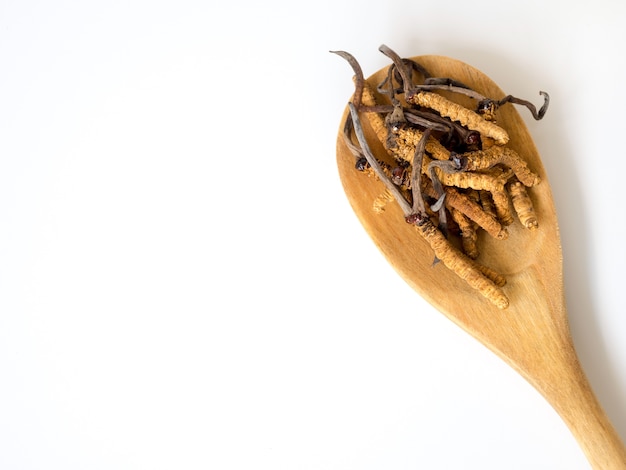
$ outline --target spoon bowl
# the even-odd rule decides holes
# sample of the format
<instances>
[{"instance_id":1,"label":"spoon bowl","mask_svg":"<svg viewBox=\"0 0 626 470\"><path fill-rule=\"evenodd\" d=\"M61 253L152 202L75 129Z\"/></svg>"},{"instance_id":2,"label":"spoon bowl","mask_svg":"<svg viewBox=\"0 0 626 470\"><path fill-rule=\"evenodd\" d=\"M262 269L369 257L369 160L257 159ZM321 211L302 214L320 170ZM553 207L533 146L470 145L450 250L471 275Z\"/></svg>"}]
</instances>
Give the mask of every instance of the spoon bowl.
<instances>
[{"instance_id":1,"label":"spoon bowl","mask_svg":"<svg viewBox=\"0 0 626 470\"><path fill-rule=\"evenodd\" d=\"M433 264L433 250L412 225L407 224L399 206L391 202L382 214L372 211L372 201L385 190L383 183L354 169L354 157L343 140L343 123L337 140L337 161L339 173L347 198L364 228L391 265L410 286L447 317L481 342L517 371L540 392L555 409L573 433L594 469L626 469L626 450L593 393L578 361L569 332L563 286L562 254L556 212L548 179L540 157L524 122L513 105L500 107L497 124L508 131L510 139L507 145L521 155L531 169L541 177L541 182L529 191L540 227L530 231L516 221L508 227L509 238L501 240L482 234L479 239L481 254L478 261L504 275L508 279L504 290L510 301L509 307L501 311L441 263ZM436 76L455 78L483 95L498 99L506 95L491 79L478 70L457 60L440 56L427 55L412 58ZM362 123L369 145L375 155L385 155L386 151L367 122L367 114L363 114ZM366 79L374 88L382 81L386 74L386 67ZM451 99L469 107L468 98L445 95ZM346 109L342 124L349 113Z\"/></svg>"}]
</instances>

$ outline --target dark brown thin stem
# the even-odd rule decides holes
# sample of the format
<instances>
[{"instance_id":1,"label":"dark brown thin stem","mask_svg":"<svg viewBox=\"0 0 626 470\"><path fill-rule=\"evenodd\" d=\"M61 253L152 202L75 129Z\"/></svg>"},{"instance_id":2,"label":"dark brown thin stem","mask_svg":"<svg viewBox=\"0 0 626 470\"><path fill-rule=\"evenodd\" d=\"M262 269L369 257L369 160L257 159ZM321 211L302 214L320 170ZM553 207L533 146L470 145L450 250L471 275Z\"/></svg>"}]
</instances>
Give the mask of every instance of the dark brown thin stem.
<instances>
[{"instance_id":1,"label":"dark brown thin stem","mask_svg":"<svg viewBox=\"0 0 626 470\"><path fill-rule=\"evenodd\" d=\"M422 91L438 90L447 91L467 96L478 101L486 99L486 97L477 92L469 88L452 85L442 84L422 84L418 85L414 85L414 89Z\"/></svg>"},{"instance_id":2,"label":"dark brown thin stem","mask_svg":"<svg viewBox=\"0 0 626 470\"><path fill-rule=\"evenodd\" d=\"M516 104L522 105L528 108L532 114L535 120L539 120L543 118L548 108L550 99L548 93L542 91L538 92L544 97L544 103L541 108L537 111L535 105L528 101L514 97L515 96L509 95L498 102L499 107L500 106L508 102Z\"/></svg>"},{"instance_id":3,"label":"dark brown thin stem","mask_svg":"<svg viewBox=\"0 0 626 470\"><path fill-rule=\"evenodd\" d=\"M431 130L427 128L424 132L416 148L412 164L411 179L411 187L413 199L413 212L417 214L426 215L426 210L423 198L421 192L421 186L422 164L426 143L430 136Z\"/></svg>"},{"instance_id":4,"label":"dark brown thin stem","mask_svg":"<svg viewBox=\"0 0 626 470\"><path fill-rule=\"evenodd\" d=\"M328 51L338 55L343 58L349 63L353 70L355 74L355 88L353 100L355 106L359 107L361 103L362 96L364 87L364 77L361 66L355 58L350 53L343 51Z\"/></svg>"},{"instance_id":5,"label":"dark brown thin stem","mask_svg":"<svg viewBox=\"0 0 626 470\"><path fill-rule=\"evenodd\" d=\"M377 87L378 92L383 95L387 95L392 103L398 100L395 97L396 93L401 91L400 89L399 91L394 87L393 80L393 70L394 66L392 65L388 68L386 77L381 81Z\"/></svg>"},{"instance_id":6,"label":"dark brown thin stem","mask_svg":"<svg viewBox=\"0 0 626 470\"><path fill-rule=\"evenodd\" d=\"M412 85L410 75L408 71L402 58L395 52L387 46L383 44L379 47L379 51L381 52L391 59L396 66L397 70L401 77L403 82L403 87L405 95L408 95Z\"/></svg>"},{"instance_id":7,"label":"dark brown thin stem","mask_svg":"<svg viewBox=\"0 0 626 470\"><path fill-rule=\"evenodd\" d=\"M476 136L477 132L468 129L458 123L445 118L431 111L412 109L405 112L405 116L409 122L419 125L421 125L418 119L422 119L431 123L428 127L434 130L440 130L445 132L454 133L458 136L463 143L467 144L471 143L469 138L473 135ZM435 126L439 123L439 127Z\"/></svg>"},{"instance_id":8,"label":"dark brown thin stem","mask_svg":"<svg viewBox=\"0 0 626 470\"><path fill-rule=\"evenodd\" d=\"M353 123L350 115L348 115L344 124L343 134L343 138L345 143L351 152L357 160L363 157L362 153L359 147L352 142L351 134L353 129Z\"/></svg>"},{"instance_id":9,"label":"dark brown thin stem","mask_svg":"<svg viewBox=\"0 0 626 470\"><path fill-rule=\"evenodd\" d=\"M457 80L447 77L429 77L424 80L424 85L444 85L463 88L468 89L472 89L467 85Z\"/></svg>"},{"instance_id":10,"label":"dark brown thin stem","mask_svg":"<svg viewBox=\"0 0 626 470\"><path fill-rule=\"evenodd\" d=\"M355 84L355 89L353 97L353 101L357 107L360 105L364 88L364 83L365 81L362 69L356 58L349 53L344 51L330 51L330 52L338 55L346 60L353 69L355 76L354 82ZM351 133L353 129L353 120L349 114L344 124L343 135L344 141L351 152L355 157L357 169L363 170L365 166L361 149L352 142Z\"/></svg>"},{"instance_id":11,"label":"dark brown thin stem","mask_svg":"<svg viewBox=\"0 0 626 470\"><path fill-rule=\"evenodd\" d=\"M447 132L455 131L465 138L470 133L476 131L469 131L457 123L447 120L436 114L412 109L410 110L404 109L403 112L407 122L424 128L428 128L434 131ZM358 107L358 111L364 113L377 113L385 115L394 112L394 105L381 105L367 106L363 105Z\"/></svg>"},{"instance_id":12,"label":"dark brown thin stem","mask_svg":"<svg viewBox=\"0 0 626 470\"><path fill-rule=\"evenodd\" d=\"M424 77L424 80L430 80L431 76L424 66L411 59L405 58L401 60L407 67L412 77L414 70L420 74Z\"/></svg>"},{"instance_id":13,"label":"dark brown thin stem","mask_svg":"<svg viewBox=\"0 0 626 470\"><path fill-rule=\"evenodd\" d=\"M430 79L430 74L423 66L416 62L411 59L403 58L401 59L403 66L402 70L406 71L406 76L411 84L415 83L414 82L413 78L414 72L418 72L426 80ZM398 68L395 63L390 66L389 71L389 76L395 79L397 83L402 85L405 81L400 70ZM400 93L403 91L402 87L396 91Z\"/></svg>"},{"instance_id":14,"label":"dark brown thin stem","mask_svg":"<svg viewBox=\"0 0 626 470\"><path fill-rule=\"evenodd\" d=\"M449 160L434 160L430 162L428 166L428 170L431 175L437 175L434 172L434 168L439 168L445 173L452 174L461 172L465 170L462 165L463 161L459 159L457 160L452 158Z\"/></svg>"},{"instance_id":15,"label":"dark brown thin stem","mask_svg":"<svg viewBox=\"0 0 626 470\"><path fill-rule=\"evenodd\" d=\"M425 80L430 80L430 73L420 64L411 59L402 58L401 61L405 67L401 69L405 71L406 80L399 71L395 63L392 63L387 72L387 76L383 80L377 87L377 91L382 94L387 95L394 99L397 94L403 93L403 85L407 80L413 85L413 76L414 72L421 74ZM401 85L399 88L394 87L394 81Z\"/></svg>"},{"instance_id":16,"label":"dark brown thin stem","mask_svg":"<svg viewBox=\"0 0 626 470\"><path fill-rule=\"evenodd\" d=\"M437 202L430 208L433 210L437 210L439 217L439 226L442 232L447 238L448 232L446 209L444 203L446 194L443 185L440 180L435 171L435 168L440 168L445 172L451 173L460 171L454 161L450 160L446 161L434 160L428 164L428 172L434 189L438 198Z\"/></svg>"},{"instance_id":17,"label":"dark brown thin stem","mask_svg":"<svg viewBox=\"0 0 626 470\"><path fill-rule=\"evenodd\" d=\"M426 117L418 113L413 110L409 111L405 111L404 115L407 121L412 124L419 126L423 128L430 129L434 131L447 132L451 132L453 129L453 123L447 122L435 122L435 120L430 120L430 116Z\"/></svg>"}]
</instances>

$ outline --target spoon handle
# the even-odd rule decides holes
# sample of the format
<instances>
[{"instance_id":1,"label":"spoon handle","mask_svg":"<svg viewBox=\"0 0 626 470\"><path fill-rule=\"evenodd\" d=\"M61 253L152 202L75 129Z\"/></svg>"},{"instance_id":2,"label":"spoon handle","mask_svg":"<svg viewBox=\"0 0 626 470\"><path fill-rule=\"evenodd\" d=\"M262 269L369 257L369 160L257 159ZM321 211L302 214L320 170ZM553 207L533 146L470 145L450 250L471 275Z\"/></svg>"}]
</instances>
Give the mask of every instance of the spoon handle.
<instances>
[{"instance_id":1,"label":"spoon handle","mask_svg":"<svg viewBox=\"0 0 626 470\"><path fill-rule=\"evenodd\" d=\"M626 470L626 449L619 436L596 398L572 348L567 365L553 368L551 373L556 373L558 377L553 377L549 385L546 380L541 384L535 384L552 405L569 428L582 449L594 470Z\"/></svg>"}]
</instances>

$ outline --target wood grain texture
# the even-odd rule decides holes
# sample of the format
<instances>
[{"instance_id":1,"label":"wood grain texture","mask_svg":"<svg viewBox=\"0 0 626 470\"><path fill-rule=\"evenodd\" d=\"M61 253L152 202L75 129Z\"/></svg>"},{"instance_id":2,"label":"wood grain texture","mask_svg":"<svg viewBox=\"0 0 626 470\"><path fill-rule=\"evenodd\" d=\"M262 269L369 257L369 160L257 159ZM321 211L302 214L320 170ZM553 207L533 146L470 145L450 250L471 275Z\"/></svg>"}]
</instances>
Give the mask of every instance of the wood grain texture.
<instances>
[{"instance_id":1,"label":"wood grain texture","mask_svg":"<svg viewBox=\"0 0 626 470\"><path fill-rule=\"evenodd\" d=\"M433 267L433 252L414 227L406 223L397 204L391 203L382 214L372 211L372 202L384 189L383 183L354 170L354 158L345 145L341 136L342 120L337 145L337 163L343 186L350 203L368 234L393 267L408 284L442 313L485 345L515 369L535 387L557 411L578 441L594 469L626 470L626 450L595 397L577 359L569 331L563 288L562 256L557 218L548 179L536 148L518 111L510 103L499 110L498 123L509 132L510 140L507 146L518 152L541 178L542 182L528 191L536 209L539 228L527 231L518 221L509 227L508 240L497 240L484 234L479 239L481 255L478 261L504 274L508 280L504 290L510 301L509 309L499 310L440 263ZM452 77L493 98L505 97L505 93L483 73L457 60L439 56L422 56L413 58L424 65L433 76ZM363 118L366 134L374 153L383 157L387 153ZM375 87L384 76L385 70L381 70L367 80Z\"/></svg>"}]
</instances>

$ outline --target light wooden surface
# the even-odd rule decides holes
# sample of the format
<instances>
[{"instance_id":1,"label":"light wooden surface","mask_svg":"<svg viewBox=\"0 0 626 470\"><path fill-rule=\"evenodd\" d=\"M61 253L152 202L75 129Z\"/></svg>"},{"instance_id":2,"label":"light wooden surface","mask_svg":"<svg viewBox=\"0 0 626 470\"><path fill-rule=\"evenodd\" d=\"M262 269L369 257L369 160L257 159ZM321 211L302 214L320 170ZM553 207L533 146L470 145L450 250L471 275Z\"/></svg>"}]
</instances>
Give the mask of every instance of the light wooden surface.
<instances>
[{"instance_id":1,"label":"light wooden surface","mask_svg":"<svg viewBox=\"0 0 626 470\"><path fill-rule=\"evenodd\" d=\"M347 197L365 229L391 264L409 285L445 315L497 354L529 381L552 405L573 433L594 469L626 469L626 450L595 397L581 368L570 337L563 289L562 258L558 224L547 175L532 139L517 110L512 105L505 105L499 110L498 123L510 133L509 145L525 158L531 168L541 176L543 182L529 190L539 219L539 229L532 231L526 230L517 221L509 227L509 239L501 241L482 235L480 262L506 275L508 282L504 289L510 300L510 308L499 311L440 263L433 266L433 252L413 226L407 225L397 204L392 203L382 215L372 212L372 202L383 190L383 184L355 170L353 157L339 136L337 146L337 160L339 172ZM506 94L492 81L479 71L461 62L441 56L422 56L414 58L427 68L433 76L451 77L461 81L487 96L499 99ZM376 154L385 155L382 147L365 123L369 143ZM383 70L368 79L374 86L383 78ZM542 100L538 93L536 97L523 97L539 104ZM552 155L545 158L565 158L561 155Z\"/></svg>"}]
</instances>

